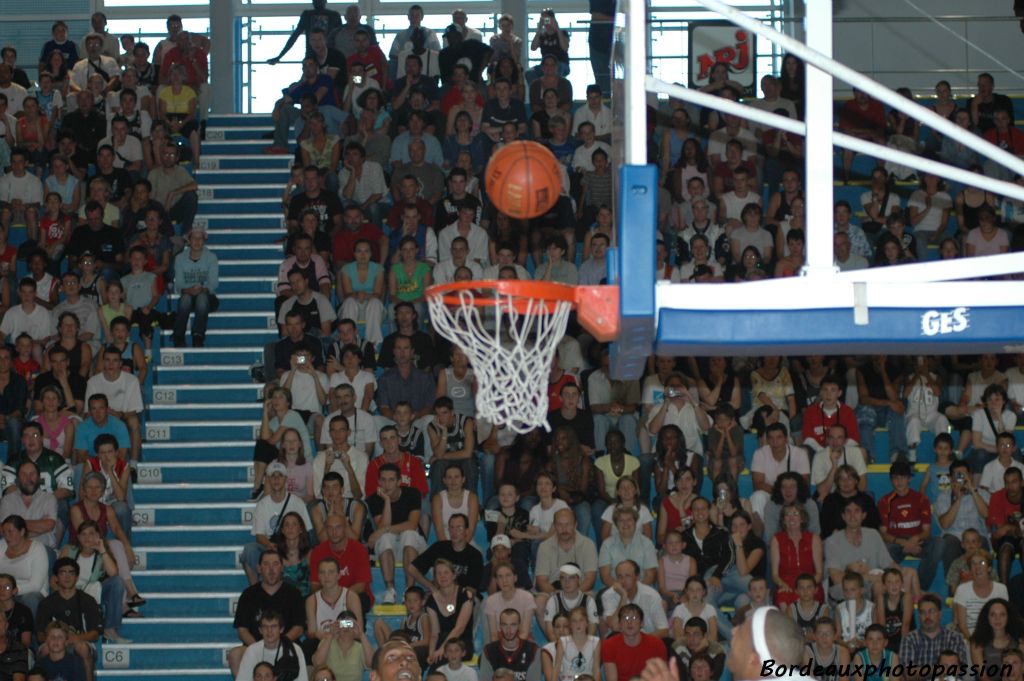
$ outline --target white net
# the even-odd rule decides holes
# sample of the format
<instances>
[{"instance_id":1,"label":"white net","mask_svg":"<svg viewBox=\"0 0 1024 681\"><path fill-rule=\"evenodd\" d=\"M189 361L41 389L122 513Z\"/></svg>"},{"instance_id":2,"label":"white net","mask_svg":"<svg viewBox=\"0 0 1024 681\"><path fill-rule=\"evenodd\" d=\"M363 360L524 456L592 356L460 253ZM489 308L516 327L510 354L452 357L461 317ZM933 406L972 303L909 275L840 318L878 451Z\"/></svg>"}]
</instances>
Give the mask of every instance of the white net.
<instances>
[{"instance_id":1,"label":"white net","mask_svg":"<svg viewBox=\"0 0 1024 681\"><path fill-rule=\"evenodd\" d=\"M518 433L524 433L539 427L547 428L548 402L547 390L548 378L557 345L564 335L572 306L569 301L547 301L488 291L486 295L493 298L486 306L478 308L473 290L460 290L449 294L428 296L432 324L438 333L462 349L468 357L477 379L476 405L478 416Z\"/></svg>"}]
</instances>

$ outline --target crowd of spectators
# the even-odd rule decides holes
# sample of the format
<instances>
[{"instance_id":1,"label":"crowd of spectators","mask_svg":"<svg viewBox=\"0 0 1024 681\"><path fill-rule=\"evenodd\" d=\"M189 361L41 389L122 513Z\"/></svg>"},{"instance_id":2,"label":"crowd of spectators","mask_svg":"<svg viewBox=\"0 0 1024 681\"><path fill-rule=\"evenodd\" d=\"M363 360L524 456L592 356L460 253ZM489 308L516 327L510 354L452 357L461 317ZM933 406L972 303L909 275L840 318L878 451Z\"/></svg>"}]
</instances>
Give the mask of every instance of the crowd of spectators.
<instances>
[{"instance_id":1,"label":"crowd of spectators","mask_svg":"<svg viewBox=\"0 0 1024 681\"><path fill-rule=\"evenodd\" d=\"M271 152L296 156L282 199L287 229L274 309L282 336L268 349L266 401L254 450L253 527L241 559L251 585L239 597L235 623L241 644L227 653L236 679L313 676L355 681L373 661L368 637L407 640L425 668L449 681L632 679L649 657L678 657L681 674L701 681L722 677L731 633L754 607L774 602L806 632L808 660L1008 665L1010 679L1021 677L1024 583L1014 564L1022 550L1023 465L1014 432L1024 401L1024 357L766 357L758 359L652 357L643 381L612 380L607 349L574 326L560 344L549 378L549 427L519 436L475 416L475 377L465 354L429 329L424 292L433 283L490 277L598 285L617 237L612 207L612 120L602 60L613 3L592 2L595 82L578 103L568 80L570 35L546 9L529 43L540 60L530 68L511 16L486 43L459 9L441 36L423 25L424 9L414 4L386 54L354 4L341 15L315 0L275 62L305 36L302 68L275 107ZM0 330L15 349L0 348L5 424L12 459L5 502L0 569L14 588L0 591L10 627L34 609L35 622L7 637L7 646L39 644L37 660L77 658L91 674L90 643L102 635L117 642L119 617L145 602L130 580L130 465L139 452L137 388L147 361L126 338L130 323L174 325L174 343L183 345L188 314L196 312L191 343L202 346L206 315L216 307L216 263L194 218L208 44L168 18L168 38L155 49L110 37L98 13L79 53L60 21L43 53L37 94L18 97L17 71L0 65L0 104L11 171L0 180L3 228L25 223L32 246L3 250L9 273L20 256L30 264ZM674 103L651 115L650 158L660 168L658 277L673 281L740 281L796 275L804 264L803 140L726 114ZM926 259L934 245L943 259L1006 252L1019 242L1020 204L971 186L950 194L938 177L883 163L858 179L852 155L841 159L845 179L865 184L860 206L835 205L835 262L842 270ZM549 213L524 223L497 212L480 180L489 155L516 139L533 139L549 147L563 166L563 192ZM856 92L837 117L843 131L1008 179L987 158ZM1024 152L1009 102L983 73L975 96L963 104L940 82L934 109L1017 154ZM803 64L788 55L754 100L717 64L705 91L793 117L804 115ZM42 619L94 583L88 634ZM180 299L176 320L161 316L156 302L173 277ZM889 461L888 484L868 486L869 464ZM402 602L401 626L394 628L373 608ZM49 566L64 522L77 539ZM35 388L30 393L23 371L39 360ZM912 179L921 183L906 201L900 193ZM55 521L29 520L38 505ZM371 556L385 588L375 592Z\"/></svg>"},{"instance_id":2,"label":"crowd of spectators","mask_svg":"<svg viewBox=\"0 0 1024 681\"><path fill-rule=\"evenodd\" d=\"M198 203L196 179L207 98L207 38L185 32L177 15L167 18L167 35L152 52L147 44L108 33L104 13L96 12L86 36L69 36L67 23L54 21L51 39L41 46L35 83L30 81L14 47L4 47L0 75L0 352L0 421L5 429L6 461L2 475L0 578L5 631L0 658L3 678L28 678L93 679L97 642L127 643L119 631L124 617L140 617L145 601L132 580L132 487L141 450L144 397L154 335L160 327L173 330L173 342L182 347L193 312L192 346L202 347L208 313L216 307L217 260L205 245L206 231L193 225ZM167 300L173 290L177 311Z\"/></svg>"},{"instance_id":3,"label":"crowd of spectators","mask_svg":"<svg viewBox=\"0 0 1024 681\"><path fill-rule=\"evenodd\" d=\"M1017 606L1024 589L1014 564L1021 549L1022 464L1013 434L1024 397L1024 357L806 357L702 360L653 357L643 381L612 380L606 348L572 325L549 376L550 428L518 436L475 415L475 376L465 354L430 329L424 293L432 283L485 278L534 279L572 284L601 284L616 233L611 205L611 120L606 87L590 85L584 102L574 101L566 56L569 36L546 9L531 42L541 61L528 69L511 17L501 17L501 33L486 43L457 10L442 36L423 26L423 9L414 5L386 54L353 5L343 17L314 2L284 51L306 34L301 74L276 105L272 153L296 156L282 199L288 229L275 306L282 337L266 352L267 401L254 453L256 514L243 561L251 585L242 595L236 622L242 644L228 654L233 674L247 681L268 609L318 678L355 679L369 663L368 635L411 642L425 668L449 680L635 678L649 657L678 656L683 676L720 679L732 631L753 608L774 602L805 631L811 661L848 660L1006 664L1020 675L1022 626ZM726 115L670 102L669 111L652 112L651 159L660 169L658 276L671 281L741 281L798 274L804 263L803 140ZM925 260L933 243L945 258L1006 252L1016 236L1015 204L970 186L950 197L938 177L922 174L919 190L909 191L910 170L882 165L860 178L852 156L840 166L865 189L860 205L836 204L836 263L843 269ZM531 138L552 150L563 166L563 192L550 213L521 223L496 211L480 181L487 158L504 143ZM889 145L930 153L965 167L989 168L984 159L858 94L839 115L839 128ZM796 118L803 113L802 63L787 56L780 76L764 76L761 99L748 99L719 64L706 91ZM965 106L940 93L935 108L1000 142L1016 137L985 74ZM886 483L868 486L869 464L891 462ZM913 466L928 461L923 480Z\"/></svg>"}]
</instances>

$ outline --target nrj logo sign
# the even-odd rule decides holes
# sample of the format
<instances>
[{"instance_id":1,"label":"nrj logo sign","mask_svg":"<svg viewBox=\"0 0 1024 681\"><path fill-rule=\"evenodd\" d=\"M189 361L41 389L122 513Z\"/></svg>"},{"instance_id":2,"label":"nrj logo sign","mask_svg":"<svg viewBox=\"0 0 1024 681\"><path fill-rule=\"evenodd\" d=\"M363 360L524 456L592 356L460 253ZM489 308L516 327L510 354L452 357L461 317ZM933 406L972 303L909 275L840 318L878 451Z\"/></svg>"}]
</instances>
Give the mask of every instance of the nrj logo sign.
<instances>
[{"instance_id":1,"label":"nrj logo sign","mask_svg":"<svg viewBox=\"0 0 1024 681\"><path fill-rule=\"evenodd\" d=\"M933 310L923 313L920 321L922 334L926 336L943 335L962 332L968 329L970 325L970 310L966 307L958 307L948 311Z\"/></svg>"}]
</instances>

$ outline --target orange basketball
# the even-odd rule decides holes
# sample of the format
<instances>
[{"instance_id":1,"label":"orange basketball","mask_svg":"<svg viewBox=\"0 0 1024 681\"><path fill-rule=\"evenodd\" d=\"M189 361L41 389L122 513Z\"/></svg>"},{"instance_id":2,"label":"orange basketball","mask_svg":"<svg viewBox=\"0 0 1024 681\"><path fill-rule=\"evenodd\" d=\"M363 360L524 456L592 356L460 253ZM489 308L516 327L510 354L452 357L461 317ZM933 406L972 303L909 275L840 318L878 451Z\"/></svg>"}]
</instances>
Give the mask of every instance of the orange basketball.
<instances>
[{"instance_id":1,"label":"orange basketball","mask_svg":"<svg viewBox=\"0 0 1024 681\"><path fill-rule=\"evenodd\" d=\"M513 218L528 219L543 215L554 206L561 192L562 180L560 164L552 152L543 145L529 141L517 141L506 145L491 157L485 172L485 185L489 197L498 210Z\"/></svg>"}]
</instances>

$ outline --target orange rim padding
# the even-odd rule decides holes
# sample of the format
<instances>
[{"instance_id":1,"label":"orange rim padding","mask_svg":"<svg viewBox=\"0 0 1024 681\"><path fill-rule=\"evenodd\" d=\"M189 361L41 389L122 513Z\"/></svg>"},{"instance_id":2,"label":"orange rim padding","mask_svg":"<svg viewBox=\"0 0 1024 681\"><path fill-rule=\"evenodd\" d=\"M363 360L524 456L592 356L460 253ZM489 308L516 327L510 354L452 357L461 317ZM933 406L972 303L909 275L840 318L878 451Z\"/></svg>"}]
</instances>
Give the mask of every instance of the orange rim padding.
<instances>
[{"instance_id":1,"label":"orange rim padding","mask_svg":"<svg viewBox=\"0 0 1024 681\"><path fill-rule=\"evenodd\" d=\"M465 291L474 292L472 304L477 307L497 307L510 304L520 313L527 312L533 301L568 302L576 309L578 322L600 342L611 342L617 338L619 327L619 287L607 285L591 286L571 286L557 283L519 280L471 280L435 285L426 290L426 297L435 299L440 297L447 306L459 306L467 302L458 293ZM538 314L549 314L554 311L552 306L534 306L531 311ZM488 292L500 294L508 298L490 297L482 294Z\"/></svg>"}]
</instances>

